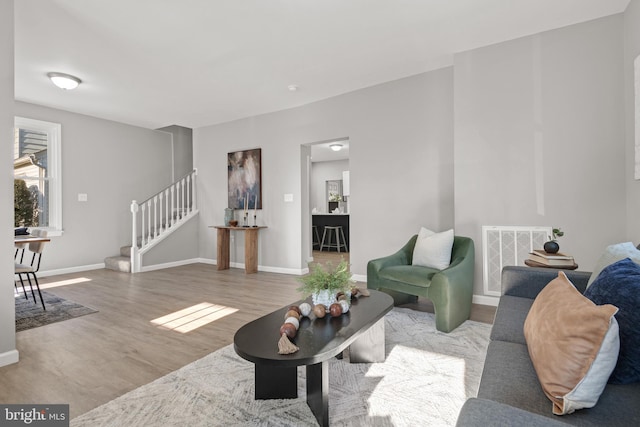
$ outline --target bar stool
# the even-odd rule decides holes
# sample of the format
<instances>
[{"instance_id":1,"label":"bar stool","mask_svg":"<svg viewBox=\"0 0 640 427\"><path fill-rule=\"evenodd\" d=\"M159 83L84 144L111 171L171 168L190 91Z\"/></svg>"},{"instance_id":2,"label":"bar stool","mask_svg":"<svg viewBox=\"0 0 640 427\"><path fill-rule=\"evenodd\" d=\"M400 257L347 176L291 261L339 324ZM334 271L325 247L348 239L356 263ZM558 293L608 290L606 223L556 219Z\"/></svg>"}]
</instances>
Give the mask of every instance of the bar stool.
<instances>
[{"instance_id":1,"label":"bar stool","mask_svg":"<svg viewBox=\"0 0 640 427\"><path fill-rule=\"evenodd\" d=\"M340 252L340 248L344 246L345 252L348 252L346 241L342 226L325 226L324 229L322 240L320 247L321 252L325 246L330 249L335 247L339 253ZM335 233L335 244L331 244L331 233L333 230ZM325 240L328 236L327 243L325 245ZM327 230L330 233L327 237ZM341 240L342 238L342 244Z\"/></svg>"},{"instance_id":2,"label":"bar stool","mask_svg":"<svg viewBox=\"0 0 640 427\"><path fill-rule=\"evenodd\" d=\"M312 247L316 247L316 246L320 247L321 245L320 239L317 226L313 224L312 229Z\"/></svg>"}]
</instances>

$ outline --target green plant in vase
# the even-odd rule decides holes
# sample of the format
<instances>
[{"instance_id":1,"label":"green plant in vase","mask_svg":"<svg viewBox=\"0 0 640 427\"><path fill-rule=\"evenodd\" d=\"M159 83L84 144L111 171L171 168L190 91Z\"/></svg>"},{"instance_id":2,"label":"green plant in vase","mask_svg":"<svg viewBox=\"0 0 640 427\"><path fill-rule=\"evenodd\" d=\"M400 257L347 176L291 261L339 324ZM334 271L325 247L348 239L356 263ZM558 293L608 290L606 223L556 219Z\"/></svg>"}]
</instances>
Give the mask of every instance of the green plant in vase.
<instances>
[{"instance_id":1,"label":"green plant in vase","mask_svg":"<svg viewBox=\"0 0 640 427\"><path fill-rule=\"evenodd\" d=\"M342 197L337 193L330 193L329 201L332 202L338 202L342 201Z\"/></svg>"},{"instance_id":2,"label":"green plant in vase","mask_svg":"<svg viewBox=\"0 0 640 427\"><path fill-rule=\"evenodd\" d=\"M559 245L556 241L558 237L562 237L565 233L559 228L552 228L552 236L549 236L549 241L546 242L543 247L546 253L555 254L560 250Z\"/></svg>"},{"instance_id":3,"label":"green plant in vase","mask_svg":"<svg viewBox=\"0 0 640 427\"><path fill-rule=\"evenodd\" d=\"M353 282L348 263L343 259L335 269L330 261L326 265L318 264L309 264L310 273L298 279L303 285L297 289L302 293L305 298L311 295L314 305L321 304L328 308L333 303L337 301L337 295L340 291L345 294L350 294L351 286Z\"/></svg>"}]
</instances>

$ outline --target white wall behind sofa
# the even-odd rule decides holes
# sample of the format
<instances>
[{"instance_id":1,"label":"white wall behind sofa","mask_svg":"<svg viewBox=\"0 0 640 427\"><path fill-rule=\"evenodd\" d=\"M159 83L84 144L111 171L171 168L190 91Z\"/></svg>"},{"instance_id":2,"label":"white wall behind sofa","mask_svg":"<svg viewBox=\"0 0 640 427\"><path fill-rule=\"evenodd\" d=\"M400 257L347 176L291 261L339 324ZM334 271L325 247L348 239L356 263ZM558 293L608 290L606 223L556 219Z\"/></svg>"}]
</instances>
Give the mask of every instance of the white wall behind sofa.
<instances>
[{"instance_id":1,"label":"white wall behind sofa","mask_svg":"<svg viewBox=\"0 0 640 427\"><path fill-rule=\"evenodd\" d=\"M640 54L640 0L631 0L624 14L624 43L625 47L624 62L624 80L626 131L626 180L627 198L628 202L627 217L628 239L636 244L640 243L640 198L640 180L634 180L635 152L635 141L640 135L636 135L636 115L640 113L635 113L634 84L634 61Z\"/></svg>"},{"instance_id":2,"label":"white wall behind sofa","mask_svg":"<svg viewBox=\"0 0 640 427\"><path fill-rule=\"evenodd\" d=\"M560 227L567 233L559 242L562 250L575 255L581 269L590 271L606 245L626 240L625 152L623 86L623 16L616 15L459 54L455 56L455 221L457 233L473 237L477 249L475 294L482 294L482 275L481 226L486 225L544 225Z\"/></svg>"}]
</instances>

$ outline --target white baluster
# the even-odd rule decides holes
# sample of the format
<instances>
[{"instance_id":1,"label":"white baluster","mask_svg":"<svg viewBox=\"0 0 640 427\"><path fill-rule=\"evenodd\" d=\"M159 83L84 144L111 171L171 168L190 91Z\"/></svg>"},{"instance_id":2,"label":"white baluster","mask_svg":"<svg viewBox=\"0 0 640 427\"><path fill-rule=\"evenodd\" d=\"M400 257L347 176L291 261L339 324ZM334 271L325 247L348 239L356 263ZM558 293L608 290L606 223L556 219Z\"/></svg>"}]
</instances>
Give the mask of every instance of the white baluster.
<instances>
[{"instance_id":1,"label":"white baluster","mask_svg":"<svg viewBox=\"0 0 640 427\"><path fill-rule=\"evenodd\" d=\"M187 212L190 213L192 212L191 197L192 190L191 183L191 175L188 175L187 178Z\"/></svg>"},{"instance_id":2,"label":"white baluster","mask_svg":"<svg viewBox=\"0 0 640 427\"><path fill-rule=\"evenodd\" d=\"M171 195L171 220L172 226L175 225L175 212L174 208L175 204L175 187L173 184L170 189Z\"/></svg>"},{"instance_id":3,"label":"white baluster","mask_svg":"<svg viewBox=\"0 0 640 427\"><path fill-rule=\"evenodd\" d=\"M147 202L148 212L147 210L148 218L148 225L147 234L148 238L147 239L147 243L150 243L152 235L152 231L151 214L151 200L148 200Z\"/></svg>"},{"instance_id":4,"label":"white baluster","mask_svg":"<svg viewBox=\"0 0 640 427\"><path fill-rule=\"evenodd\" d=\"M180 183L181 187L181 218L185 217L184 216L185 202L185 179L182 179Z\"/></svg>"},{"instance_id":5,"label":"white baluster","mask_svg":"<svg viewBox=\"0 0 640 427\"><path fill-rule=\"evenodd\" d=\"M157 238L158 234L159 223L158 222L158 214L157 216L158 210L157 206L158 202L158 196L154 196L153 198L153 202L154 210L153 208L154 216L154 223L153 234L154 238Z\"/></svg>"},{"instance_id":6,"label":"white baluster","mask_svg":"<svg viewBox=\"0 0 640 427\"><path fill-rule=\"evenodd\" d=\"M180 189L179 182L176 182L174 186L175 186L175 212L174 214L176 219L176 223L180 218Z\"/></svg>"},{"instance_id":7,"label":"white baluster","mask_svg":"<svg viewBox=\"0 0 640 427\"><path fill-rule=\"evenodd\" d=\"M165 230L167 230L171 225L169 213L170 212L169 207L169 201L170 203L169 196L169 191L167 188L164 192L165 200Z\"/></svg>"},{"instance_id":8,"label":"white baluster","mask_svg":"<svg viewBox=\"0 0 640 427\"><path fill-rule=\"evenodd\" d=\"M164 192L159 192L161 193L157 196L161 199L157 202L160 206L158 209L158 217L160 221L160 226L157 228L161 231L157 232L161 234L166 231L165 228L167 225L166 221L162 221L162 214L164 211L164 206L162 202L164 198Z\"/></svg>"},{"instance_id":9,"label":"white baluster","mask_svg":"<svg viewBox=\"0 0 640 427\"><path fill-rule=\"evenodd\" d=\"M198 209L197 200L197 169L195 169L192 173L193 179L192 196L194 209Z\"/></svg>"},{"instance_id":10,"label":"white baluster","mask_svg":"<svg viewBox=\"0 0 640 427\"><path fill-rule=\"evenodd\" d=\"M141 217L141 247L144 247L145 243L145 239L146 229L145 230L146 218L145 214L146 210L146 202L141 205L142 210Z\"/></svg>"}]
</instances>

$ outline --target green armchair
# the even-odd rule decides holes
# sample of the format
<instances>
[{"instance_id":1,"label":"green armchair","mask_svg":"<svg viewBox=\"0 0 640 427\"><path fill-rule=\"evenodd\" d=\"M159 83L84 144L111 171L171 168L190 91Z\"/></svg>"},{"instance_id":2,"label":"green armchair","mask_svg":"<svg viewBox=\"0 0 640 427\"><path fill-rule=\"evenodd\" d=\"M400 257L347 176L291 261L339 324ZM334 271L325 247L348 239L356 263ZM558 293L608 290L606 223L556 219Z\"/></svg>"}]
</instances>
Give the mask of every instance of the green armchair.
<instances>
[{"instance_id":1,"label":"green armchair","mask_svg":"<svg viewBox=\"0 0 640 427\"><path fill-rule=\"evenodd\" d=\"M393 255L369 261L367 267L367 287L371 289L382 290L392 295L397 304L400 296L426 297L432 301L435 309L436 329L443 332L450 332L470 317L473 289L475 254L473 239L455 235L452 251L450 266L443 270L412 265L413 252L417 237L415 234L406 245Z\"/></svg>"}]
</instances>

